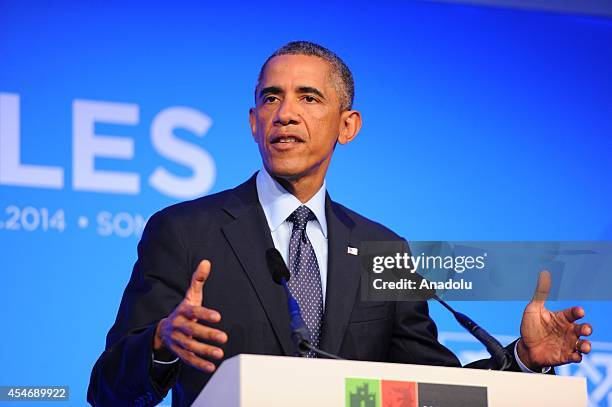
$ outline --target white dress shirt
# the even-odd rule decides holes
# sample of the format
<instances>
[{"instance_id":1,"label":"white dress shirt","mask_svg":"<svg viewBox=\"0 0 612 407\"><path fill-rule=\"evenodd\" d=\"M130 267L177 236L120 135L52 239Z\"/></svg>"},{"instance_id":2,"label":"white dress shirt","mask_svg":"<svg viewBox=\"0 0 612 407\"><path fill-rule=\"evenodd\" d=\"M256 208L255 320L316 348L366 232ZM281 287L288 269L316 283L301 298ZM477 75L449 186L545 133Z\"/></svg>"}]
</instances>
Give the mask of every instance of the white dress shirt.
<instances>
[{"instance_id":1,"label":"white dress shirt","mask_svg":"<svg viewBox=\"0 0 612 407\"><path fill-rule=\"evenodd\" d=\"M325 181L319 190L310 200L303 204L295 196L290 193L268 174L266 170L262 168L256 176L256 186L259 201L263 209L271 233L275 248L280 252L286 264L288 264L289 250L289 243L294 225L286 219L299 207L305 204L313 212L317 220L308 222L306 228L306 233L313 247L319 267L323 300L323 306L325 306L325 300L327 276L328 243L327 234L327 225L325 211L325 198L326 194Z\"/></svg>"}]
</instances>

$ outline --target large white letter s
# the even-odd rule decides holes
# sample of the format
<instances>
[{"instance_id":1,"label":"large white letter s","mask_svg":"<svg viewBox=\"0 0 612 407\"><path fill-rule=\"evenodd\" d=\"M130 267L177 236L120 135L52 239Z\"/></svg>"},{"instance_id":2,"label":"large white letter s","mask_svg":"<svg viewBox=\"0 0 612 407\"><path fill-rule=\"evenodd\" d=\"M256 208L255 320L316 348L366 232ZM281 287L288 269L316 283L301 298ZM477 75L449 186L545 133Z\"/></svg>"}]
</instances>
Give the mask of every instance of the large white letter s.
<instances>
[{"instance_id":1,"label":"large white letter s","mask_svg":"<svg viewBox=\"0 0 612 407\"><path fill-rule=\"evenodd\" d=\"M154 147L162 156L187 166L192 170L193 175L189 177L181 177L174 175L161 166L157 167L148 180L150 185L168 196L179 198L193 198L205 194L211 188L214 183L216 172L214 161L209 153L193 144L177 138L173 133L174 128L182 128L190 131L199 137L203 137L209 129L212 123L211 119L199 111L186 107L171 107L160 112L153 121L151 127L151 140Z\"/></svg>"}]
</instances>

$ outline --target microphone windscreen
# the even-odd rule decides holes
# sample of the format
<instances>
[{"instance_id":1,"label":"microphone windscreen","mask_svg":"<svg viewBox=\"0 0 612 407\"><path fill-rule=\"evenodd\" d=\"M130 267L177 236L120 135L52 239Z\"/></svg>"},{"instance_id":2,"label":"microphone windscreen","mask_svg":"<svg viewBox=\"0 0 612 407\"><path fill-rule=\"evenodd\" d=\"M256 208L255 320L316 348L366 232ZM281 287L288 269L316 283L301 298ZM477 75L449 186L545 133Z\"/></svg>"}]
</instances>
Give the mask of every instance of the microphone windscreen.
<instances>
[{"instance_id":1,"label":"microphone windscreen","mask_svg":"<svg viewBox=\"0 0 612 407\"><path fill-rule=\"evenodd\" d=\"M279 251L275 248L270 248L266 250L266 259L269 269L272 274L273 280L278 284L282 284L282 279L284 278L286 282L289 281L290 273Z\"/></svg>"}]
</instances>

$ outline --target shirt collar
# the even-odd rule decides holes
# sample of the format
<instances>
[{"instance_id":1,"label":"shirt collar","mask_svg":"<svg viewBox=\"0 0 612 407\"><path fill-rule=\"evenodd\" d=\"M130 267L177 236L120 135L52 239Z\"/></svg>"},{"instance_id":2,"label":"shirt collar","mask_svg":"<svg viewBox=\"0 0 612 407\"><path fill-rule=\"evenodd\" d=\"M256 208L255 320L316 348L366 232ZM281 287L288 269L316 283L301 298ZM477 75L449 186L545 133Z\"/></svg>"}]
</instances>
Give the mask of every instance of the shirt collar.
<instances>
[{"instance_id":1,"label":"shirt collar","mask_svg":"<svg viewBox=\"0 0 612 407\"><path fill-rule=\"evenodd\" d=\"M258 172L256 179L256 185L259 201L262 207L271 231L274 232L302 203L295 196L290 193L275 180L270 175L264 168ZM325 198L326 184L324 179L323 185L309 201L303 204L308 207L315 215L325 238L327 238L327 225L325 211Z\"/></svg>"}]
</instances>

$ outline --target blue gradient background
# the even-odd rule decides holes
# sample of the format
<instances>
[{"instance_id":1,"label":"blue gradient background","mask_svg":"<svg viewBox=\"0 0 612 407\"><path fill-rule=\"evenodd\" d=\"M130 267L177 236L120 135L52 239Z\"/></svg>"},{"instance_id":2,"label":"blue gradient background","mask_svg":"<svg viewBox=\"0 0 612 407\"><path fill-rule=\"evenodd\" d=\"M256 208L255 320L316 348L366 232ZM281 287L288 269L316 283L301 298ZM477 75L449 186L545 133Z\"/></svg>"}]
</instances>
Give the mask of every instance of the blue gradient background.
<instances>
[{"instance_id":1,"label":"blue gradient background","mask_svg":"<svg viewBox=\"0 0 612 407\"><path fill-rule=\"evenodd\" d=\"M100 237L92 226L83 231L75 225L79 214L93 219L99 211L140 213L146 216L176 201L152 189L145 180L160 163L180 175L189 176L189 170L159 156L152 148L149 132L152 119L164 108L180 105L198 109L213 119L213 126L202 140L185 133L181 136L212 154L218 173L211 193L238 185L260 167L259 156L246 120L259 67L271 51L289 40L306 39L320 43L339 53L352 69L356 80L355 107L363 113L364 127L354 143L338 147L327 180L332 198L414 240L612 240L612 77L612 20L598 17L417 2L382 2L266 4L136 3L108 2L104 7L68 1L51 5L5 1L0 4L0 92L20 94L22 163L64 167L65 189L51 190L0 185L0 212L9 205L64 208L69 228L63 233L0 230L0 250L2 333L0 341L0 385L70 385L72 405L83 405L90 369L102 350L135 258L137 238ZM74 98L139 104L141 121L135 126L97 126L98 132L134 138L136 155L133 160L97 159L96 168L140 173L141 194L133 196L73 191L72 185L72 103ZM454 304L494 333L517 336L523 303L460 303ZM593 341L612 342L609 302L583 303L594 326ZM457 325L434 303L431 310L442 331L459 331ZM569 304L550 304L556 309Z\"/></svg>"}]
</instances>

